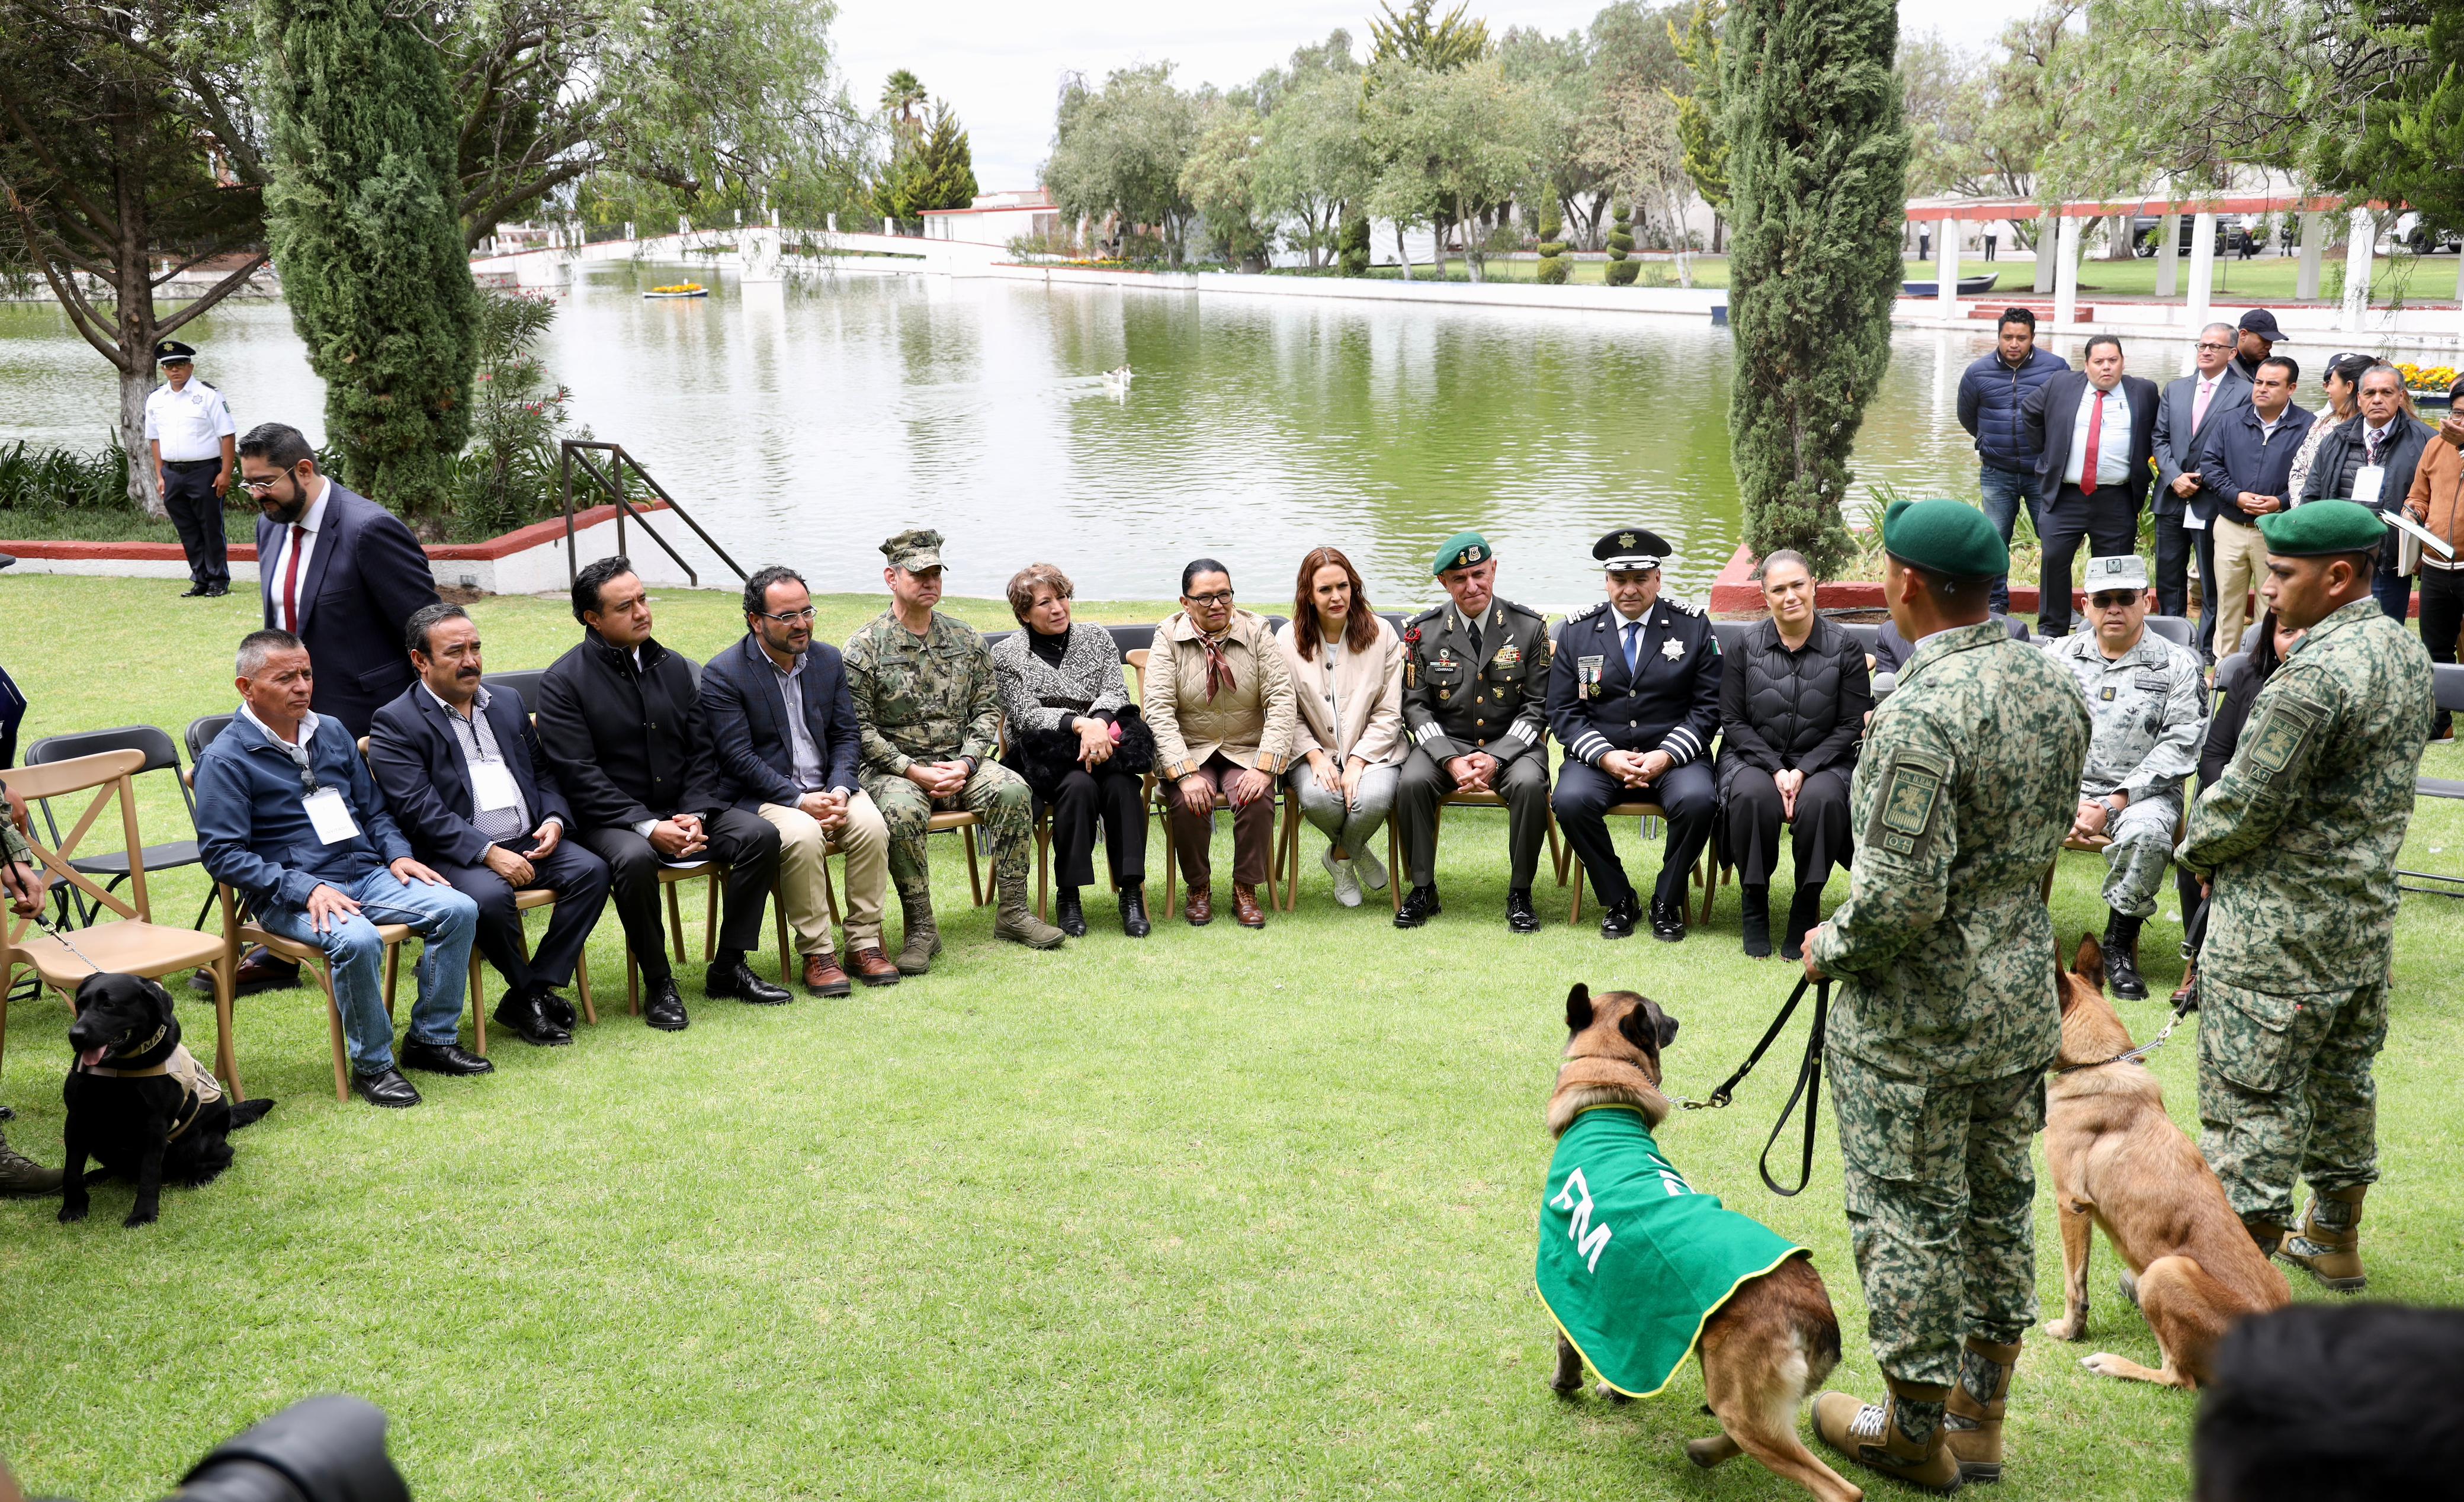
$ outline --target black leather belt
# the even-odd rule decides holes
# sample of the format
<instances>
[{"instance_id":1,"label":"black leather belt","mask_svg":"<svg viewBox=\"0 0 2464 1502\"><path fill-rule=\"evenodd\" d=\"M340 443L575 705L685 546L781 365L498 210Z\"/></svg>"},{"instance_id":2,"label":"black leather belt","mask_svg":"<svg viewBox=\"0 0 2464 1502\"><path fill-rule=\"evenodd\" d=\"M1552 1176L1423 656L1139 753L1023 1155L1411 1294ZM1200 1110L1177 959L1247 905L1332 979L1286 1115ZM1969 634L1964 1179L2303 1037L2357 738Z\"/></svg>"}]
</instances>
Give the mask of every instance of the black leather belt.
<instances>
[{"instance_id":1,"label":"black leather belt","mask_svg":"<svg viewBox=\"0 0 2464 1502\"><path fill-rule=\"evenodd\" d=\"M206 468L219 469L221 462L219 458L183 461L179 460L162 460L163 468L185 473L195 469Z\"/></svg>"}]
</instances>

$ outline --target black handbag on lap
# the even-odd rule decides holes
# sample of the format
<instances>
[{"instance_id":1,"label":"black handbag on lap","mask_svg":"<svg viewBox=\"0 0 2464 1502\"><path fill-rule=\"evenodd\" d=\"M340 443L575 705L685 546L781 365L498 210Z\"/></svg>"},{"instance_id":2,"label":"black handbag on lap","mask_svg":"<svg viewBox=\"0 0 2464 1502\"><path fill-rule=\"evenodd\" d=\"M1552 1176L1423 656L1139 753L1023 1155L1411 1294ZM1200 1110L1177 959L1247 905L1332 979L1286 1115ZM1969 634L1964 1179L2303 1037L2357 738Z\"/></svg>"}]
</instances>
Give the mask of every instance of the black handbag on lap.
<instances>
[{"instance_id":1,"label":"black handbag on lap","mask_svg":"<svg viewBox=\"0 0 2464 1502\"><path fill-rule=\"evenodd\" d=\"M1074 730L1038 730L1020 735L1013 743L1008 762L1040 794L1048 795L1070 771L1079 769L1079 739ZM1111 758L1102 764L1105 770L1140 776L1155 769L1155 742L1135 707L1125 707L1115 718L1121 735Z\"/></svg>"}]
</instances>

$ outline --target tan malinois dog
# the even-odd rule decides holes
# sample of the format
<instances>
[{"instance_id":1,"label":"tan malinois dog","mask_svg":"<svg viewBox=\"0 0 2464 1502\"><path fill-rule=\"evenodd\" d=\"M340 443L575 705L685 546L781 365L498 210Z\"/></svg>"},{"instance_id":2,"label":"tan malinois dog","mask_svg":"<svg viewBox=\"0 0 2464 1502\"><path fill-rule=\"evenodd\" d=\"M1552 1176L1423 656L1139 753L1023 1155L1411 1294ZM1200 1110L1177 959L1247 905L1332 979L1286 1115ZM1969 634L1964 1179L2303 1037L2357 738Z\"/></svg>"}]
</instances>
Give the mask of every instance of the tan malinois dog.
<instances>
[{"instance_id":1,"label":"tan malinois dog","mask_svg":"<svg viewBox=\"0 0 2464 1502\"><path fill-rule=\"evenodd\" d=\"M2209 1380L2211 1352L2232 1323L2289 1303L2287 1281L2254 1241L2192 1140L2167 1114L2155 1075L2132 1057L2133 1039L2103 993L2103 956L2096 939L2084 937L2069 972L2060 974L2061 1039L2056 1072L2048 1086L2044 1152L2055 1188L2063 1248L2066 1312L2046 1333L2073 1342L2086 1336L2092 1227L2101 1226L2136 1279L2135 1299L2158 1340L2165 1363L2158 1371L2106 1352L2085 1358L2082 1364L2101 1375L2195 1389Z\"/></svg>"}]
</instances>

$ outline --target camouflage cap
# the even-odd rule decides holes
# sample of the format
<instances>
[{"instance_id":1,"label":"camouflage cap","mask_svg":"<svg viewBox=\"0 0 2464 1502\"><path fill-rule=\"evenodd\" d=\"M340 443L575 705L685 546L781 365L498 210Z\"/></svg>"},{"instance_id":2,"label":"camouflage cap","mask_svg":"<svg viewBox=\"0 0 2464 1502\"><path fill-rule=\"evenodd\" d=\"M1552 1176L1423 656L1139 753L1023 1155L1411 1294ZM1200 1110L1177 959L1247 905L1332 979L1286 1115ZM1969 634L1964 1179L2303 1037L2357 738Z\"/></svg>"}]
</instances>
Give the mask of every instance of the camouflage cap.
<instances>
[{"instance_id":1,"label":"camouflage cap","mask_svg":"<svg viewBox=\"0 0 2464 1502\"><path fill-rule=\"evenodd\" d=\"M944 566L938 550L943 542L942 535L933 529L910 529L891 537L880 547L891 565L914 573Z\"/></svg>"}]
</instances>

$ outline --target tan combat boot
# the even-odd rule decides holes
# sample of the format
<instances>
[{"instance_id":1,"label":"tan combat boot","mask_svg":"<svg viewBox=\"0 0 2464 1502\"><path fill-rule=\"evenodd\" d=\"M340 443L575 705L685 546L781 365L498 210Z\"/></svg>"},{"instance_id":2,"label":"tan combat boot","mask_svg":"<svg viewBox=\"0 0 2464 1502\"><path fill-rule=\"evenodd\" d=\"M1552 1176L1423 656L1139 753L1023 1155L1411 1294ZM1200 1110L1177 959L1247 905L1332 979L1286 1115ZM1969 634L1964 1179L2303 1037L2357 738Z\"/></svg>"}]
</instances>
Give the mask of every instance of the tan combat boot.
<instances>
[{"instance_id":1,"label":"tan combat boot","mask_svg":"<svg viewBox=\"0 0 2464 1502\"><path fill-rule=\"evenodd\" d=\"M912 899L901 897L904 916L904 942L895 961L896 969L903 976L921 976L930 972L931 961L943 951L930 899Z\"/></svg>"},{"instance_id":2,"label":"tan combat boot","mask_svg":"<svg viewBox=\"0 0 2464 1502\"><path fill-rule=\"evenodd\" d=\"M2277 1255L2286 1237L2285 1227L2280 1224L2263 1217L2244 1216L2243 1221L2245 1228L2264 1256L2272 1258Z\"/></svg>"},{"instance_id":3,"label":"tan combat boot","mask_svg":"<svg viewBox=\"0 0 2464 1502\"><path fill-rule=\"evenodd\" d=\"M1948 1447L1945 1403L1952 1389L1946 1385L1907 1382L1885 1377L1889 1397L1880 1405L1864 1403L1849 1393L1825 1392L1815 1401L1814 1416L1816 1436L1855 1463L1919 1489L1946 1494L1956 1491L1964 1481L1960 1462ZM1931 1426L1925 1440L1915 1439L1903 1425L1903 1403L1921 1410L1930 1409Z\"/></svg>"},{"instance_id":4,"label":"tan combat boot","mask_svg":"<svg viewBox=\"0 0 2464 1502\"><path fill-rule=\"evenodd\" d=\"M2003 1457L2003 1425L2011 1381L2023 1347L2018 1343L1993 1344L1972 1335L1967 1339L1959 1381L1953 1385L1947 1403L1945 1424L1948 1448L1958 1462L1964 1482L1997 1483L2001 1478Z\"/></svg>"},{"instance_id":5,"label":"tan combat boot","mask_svg":"<svg viewBox=\"0 0 2464 1502\"><path fill-rule=\"evenodd\" d=\"M2313 1200L2299 1227L2284 1241L2278 1254L2283 1260L2307 1269L2322 1287L2339 1292L2360 1292L2366 1286L2366 1275L2359 1252L2358 1229L2366 1184L2345 1188L2314 1192Z\"/></svg>"},{"instance_id":6,"label":"tan combat boot","mask_svg":"<svg viewBox=\"0 0 2464 1502\"><path fill-rule=\"evenodd\" d=\"M998 911L993 932L996 938L1023 944L1035 949L1045 950L1061 947L1067 936L1065 931L1037 917L1028 899L1025 875L1022 874L999 878Z\"/></svg>"}]
</instances>

